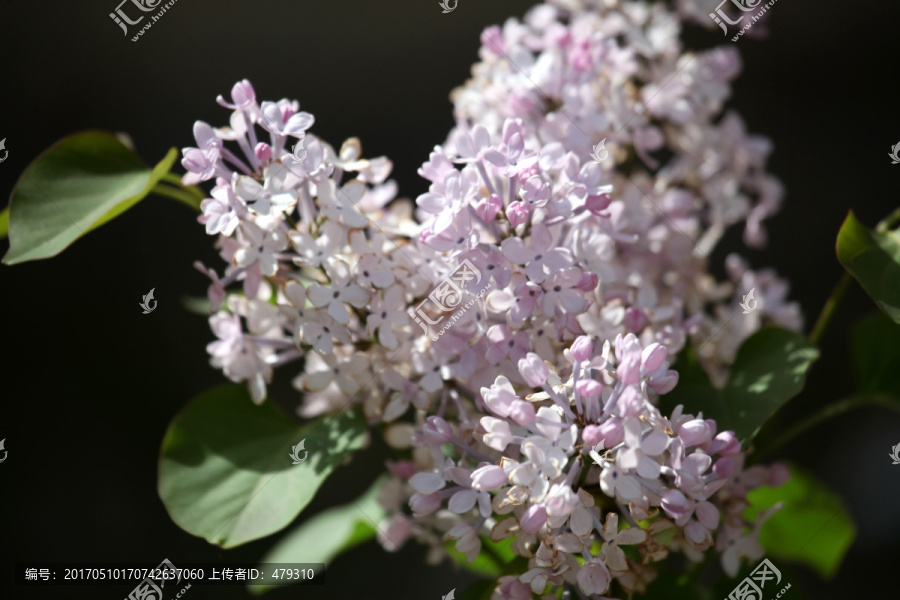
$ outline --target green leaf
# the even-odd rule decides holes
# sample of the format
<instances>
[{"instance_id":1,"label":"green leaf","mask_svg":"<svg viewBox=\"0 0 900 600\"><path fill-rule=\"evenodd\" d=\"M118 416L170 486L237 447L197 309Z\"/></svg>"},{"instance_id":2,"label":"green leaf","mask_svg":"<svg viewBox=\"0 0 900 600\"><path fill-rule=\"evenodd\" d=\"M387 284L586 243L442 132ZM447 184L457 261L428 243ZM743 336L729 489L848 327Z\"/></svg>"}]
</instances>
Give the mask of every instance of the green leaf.
<instances>
[{"instance_id":1,"label":"green leaf","mask_svg":"<svg viewBox=\"0 0 900 600\"><path fill-rule=\"evenodd\" d=\"M457 596L456 600L491 600L494 590L497 586L497 582L493 580L486 580L477 582L470 586L463 592Z\"/></svg>"},{"instance_id":2,"label":"green leaf","mask_svg":"<svg viewBox=\"0 0 900 600\"><path fill-rule=\"evenodd\" d=\"M78 238L122 213L148 195L161 178L172 168L178 154L173 147L161 162L151 169L113 135L99 131L87 131L63 138L35 159L19 179L11 195L9 225L10 249L2 261L8 265L55 256Z\"/></svg>"},{"instance_id":3,"label":"green leaf","mask_svg":"<svg viewBox=\"0 0 900 600\"><path fill-rule=\"evenodd\" d=\"M837 255L840 262L859 283L885 314L896 323L900 323L900 233L893 231L878 232L870 230L860 223L851 210L842 226L837 239Z\"/></svg>"},{"instance_id":4,"label":"green leaf","mask_svg":"<svg viewBox=\"0 0 900 600\"><path fill-rule=\"evenodd\" d=\"M658 577L649 585L645 595L640 596L641 600L715 600L710 591L699 585L687 572L674 572L670 566L653 565L658 567Z\"/></svg>"},{"instance_id":5,"label":"green leaf","mask_svg":"<svg viewBox=\"0 0 900 600\"><path fill-rule=\"evenodd\" d=\"M9 224L9 206L2 211L0 211L0 239L4 239L8 236Z\"/></svg>"},{"instance_id":6,"label":"green leaf","mask_svg":"<svg viewBox=\"0 0 900 600\"><path fill-rule=\"evenodd\" d=\"M818 350L798 333L775 327L764 327L744 341L738 352L727 383L722 389L714 388L693 354L685 351L689 355L679 359L674 368L679 371L679 383L670 393L662 397L664 410L670 411L679 404L683 404L685 412L695 414L702 410L704 418L716 419L720 431L733 429L743 444L753 438L768 418L782 405L802 390L806 373L819 354Z\"/></svg>"},{"instance_id":7,"label":"green leaf","mask_svg":"<svg viewBox=\"0 0 900 600\"><path fill-rule=\"evenodd\" d=\"M273 533L287 526L312 499L318 488L333 470L354 450L361 446L365 430L363 420L356 414L320 418L300 429L268 403L254 405L244 385L229 385L212 389L193 400L170 426L162 445L158 486L159 493L172 519L187 531L228 549ZM309 458L296 466L289 456L293 447L303 440Z\"/></svg>"},{"instance_id":8,"label":"green leaf","mask_svg":"<svg viewBox=\"0 0 900 600\"><path fill-rule=\"evenodd\" d=\"M776 488L766 486L750 491L747 497L751 505L745 512L745 517L752 521L759 512L781 502L785 506L773 515L762 527L760 533L760 544L765 548L768 558L802 562L816 570L825 578L831 578L837 571L844 556L855 538L856 528L838 496L827 489L815 477L792 466L790 481Z\"/></svg>"},{"instance_id":9,"label":"green leaf","mask_svg":"<svg viewBox=\"0 0 900 600\"><path fill-rule=\"evenodd\" d=\"M493 542L488 537L481 536L482 548L478 557L471 563L467 562L465 555L455 550L456 541L446 542L444 546L451 559L464 569L479 575L495 578L503 574L506 566L511 562L519 558L511 549L513 538L508 538L499 542Z\"/></svg>"},{"instance_id":10,"label":"green leaf","mask_svg":"<svg viewBox=\"0 0 900 600\"><path fill-rule=\"evenodd\" d=\"M260 563L324 563L328 566L335 557L355 546L374 538L377 532L377 524L387 515L377 501L377 495L387 478L382 476L361 496L353 502L335 507L318 514L304 522L281 540L261 559ZM248 590L257 595L278 586L262 585L250 585Z\"/></svg>"},{"instance_id":11,"label":"green leaf","mask_svg":"<svg viewBox=\"0 0 900 600\"><path fill-rule=\"evenodd\" d=\"M880 312L866 319L853 330L851 341L852 355L860 391L874 393L882 392L900 397L900 371L897 367L900 363L900 327Z\"/></svg>"}]
</instances>

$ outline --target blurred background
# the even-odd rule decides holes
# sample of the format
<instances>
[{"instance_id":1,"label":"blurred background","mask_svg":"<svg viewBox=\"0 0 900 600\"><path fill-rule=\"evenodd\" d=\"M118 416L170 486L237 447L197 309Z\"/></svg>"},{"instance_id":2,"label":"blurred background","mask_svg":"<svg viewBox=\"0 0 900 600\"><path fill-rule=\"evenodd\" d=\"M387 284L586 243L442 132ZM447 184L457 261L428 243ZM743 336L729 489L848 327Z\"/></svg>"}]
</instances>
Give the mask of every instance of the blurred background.
<instances>
[{"instance_id":1,"label":"blurred background","mask_svg":"<svg viewBox=\"0 0 900 600\"><path fill-rule=\"evenodd\" d=\"M169 518L156 492L158 449L170 420L197 394L224 379L208 365L205 347L212 337L205 319L184 310L181 297L205 295L205 278L191 267L195 259L219 266L212 243L187 207L154 196L51 260L0 268L0 316L2 343L0 434L10 455L0 467L0 588L7 599L126 597L132 586L87 588L12 588L13 564L30 561L141 562L257 561L281 534L225 552L179 529ZM239 79L250 78L260 99L294 98L317 117L313 132L335 145L358 135L366 157L388 155L403 196L414 198L428 187L415 171L453 124L448 93L468 77L483 28L521 14L534 2L522 0L460 0L456 11L443 15L437 1L180 0L135 44L108 17L119 0L19 2L5 1L0 9L2 55L0 132L10 156L0 167L0 207L25 167L43 150L66 134L92 128L128 132L145 162L157 163L169 148L193 145L192 123L199 118L217 126L227 123L228 112L214 103ZM754 267L773 266L791 282L791 297L802 304L808 331L842 272L833 252L836 234L850 207L870 227L897 206L900 169L886 155L900 139L895 75L897 3L878 1L781 0L772 9L769 38L738 40L745 67L728 105L742 114L751 132L768 135L775 143L769 169L781 178L789 192L782 212L768 223L770 246L750 253L740 245L740 231L730 231L712 258L717 274L727 252L740 251ZM900 415L879 409L863 409L830 422L785 447L776 455L813 471L841 496L858 526L858 536L835 580L826 583L803 567L792 568L793 598L879 597L900 552L900 469L886 456L900 440ZM449 565L425 566L423 548L410 544L394 557L371 542L340 557L327 572L327 586L275 590L270 598L438 598L453 588L464 590L474 577ZM854 388L847 350L848 329L875 308L855 282L822 341L823 354L784 419L847 395ZM388 453L376 444L330 478L300 519L358 496L376 478ZM192 587L189 598L251 598L243 587ZM686 38L695 49L731 42L716 30L690 29ZM159 307L145 316L137 304L152 287Z\"/></svg>"}]
</instances>

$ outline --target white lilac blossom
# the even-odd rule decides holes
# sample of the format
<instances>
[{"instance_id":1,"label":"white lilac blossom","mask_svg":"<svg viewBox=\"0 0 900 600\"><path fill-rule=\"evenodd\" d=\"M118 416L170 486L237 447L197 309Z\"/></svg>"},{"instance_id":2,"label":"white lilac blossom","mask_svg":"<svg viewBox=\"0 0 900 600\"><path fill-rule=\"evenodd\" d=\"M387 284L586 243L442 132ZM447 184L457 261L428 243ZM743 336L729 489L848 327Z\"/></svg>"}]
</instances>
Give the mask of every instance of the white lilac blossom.
<instances>
[{"instance_id":1,"label":"white lilac blossom","mask_svg":"<svg viewBox=\"0 0 900 600\"><path fill-rule=\"evenodd\" d=\"M392 552L412 538L429 546L428 562L441 561L448 541L472 562L486 541L509 540L528 568L500 579L493 598L509 600L571 588L591 597L642 592L657 574L652 564L678 552L697 562L713 547L730 575L763 552L755 540L760 524L743 520L748 490L785 479L780 467L744 467L745 455L735 435L684 405L665 415L656 402L678 384L671 364L690 344L716 384L724 382L741 342L767 321L796 329L802 325L798 308L787 300L787 284L769 270L754 271L736 254L725 261L730 282L717 282L709 272L709 252L728 227L742 223L747 244L765 243L762 221L778 209L783 191L765 169L769 142L747 134L739 116L721 111L741 63L732 48L687 53L679 42L679 16L665 5L615 1L555 0L485 32L471 81L453 93L457 125L418 170L430 187L412 203L397 199L388 158L364 159L359 139L348 139L338 151L310 132L316 121L294 101L260 102L250 82L242 80L220 104L233 111L228 127L194 126L197 147L184 149L185 183L215 181L199 220L217 240L225 272L196 264L211 280L211 362L233 381L246 382L256 403L264 400L276 369L293 370L300 416L311 417L355 406L401 455L380 500L389 514L379 528L379 541ZM740 300L755 288L760 308L750 315L741 314ZM459 311L410 311L438 300ZM463 264L468 276L452 289L445 284ZM301 139L308 154L298 162L288 150ZM620 548L634 546L642 560Z\"/></svg>"}]
</instances>

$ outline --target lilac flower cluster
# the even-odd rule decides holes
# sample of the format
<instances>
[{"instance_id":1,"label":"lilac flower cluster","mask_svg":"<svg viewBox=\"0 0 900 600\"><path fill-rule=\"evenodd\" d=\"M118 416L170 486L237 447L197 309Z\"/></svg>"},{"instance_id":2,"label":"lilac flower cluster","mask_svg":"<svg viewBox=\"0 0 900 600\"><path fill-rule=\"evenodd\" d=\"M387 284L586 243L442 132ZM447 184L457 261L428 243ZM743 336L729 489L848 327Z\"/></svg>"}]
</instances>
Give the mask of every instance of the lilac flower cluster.
<instances>
[{"instance_id":1,"label":"lilac flower cluster","mask_svg":"<svg viewBox=\"0 0 900 600\"><path fill-rule=\"evenodd\" d=\"M258 103L250 82L239 82L220 104L232 111L229 128L195 124L196 147L184 149L185 183L216 182L200 218L228 266L222 273L197 264L211 278L212 363L234 382L246 382L256 403L264 399L275 368L303 362L292 384L303 394L298 414L309 417L358 405L369 423L380 427L388 444L403 454L380 498L389 515L379 526L379 540L391 551L413 538L429 545L429 561L441 560L448 540L472 562L486 540L511 540L512 551L529 562L524 572L500 578L494 598L520 599L570 586L598 598L616 582L626 594L642 592L657 573L651 565L678 551L697 562L714 545L728 574L763 554L755 540L762 518L748 524L743 517L748 490L786 477L782 467L744 467L745 457L734 434L680 405L670 416L660 412L655 401L678 385L670 363L690 342L715 383L723 382L739 346L766 319L794 329L801 326L798 308L786 300L787 286L770 271L754 272L735 254L725 263L733 282L718 283L708 272L708 252L729 226L744 221L747 244L765 243L761 222L781 203L781 185L764 171L769 142L745 134L741 119L731 112L716 122L740 62L729 48L694 55L681 51L678 15L659 3L554 1L485 31L473 78L453 95L457 125L418 171L430 186L413 204L397 199L387 158L365 159L355 138L337 150L308 132L315 119L290 100ZM738 301L754 287L760 296L757 312L743 316ZM469 275L450 288L447 282L462 264ZM302 140L306 154L301 160L288 147ZM430 307L425 320L408 312L418 306ZM436 307L467 307L451 318ZM642 561L626 554L622 546L634 546ZM606 157L596 150L605 139Z\"/></svg>"}]
</instances>

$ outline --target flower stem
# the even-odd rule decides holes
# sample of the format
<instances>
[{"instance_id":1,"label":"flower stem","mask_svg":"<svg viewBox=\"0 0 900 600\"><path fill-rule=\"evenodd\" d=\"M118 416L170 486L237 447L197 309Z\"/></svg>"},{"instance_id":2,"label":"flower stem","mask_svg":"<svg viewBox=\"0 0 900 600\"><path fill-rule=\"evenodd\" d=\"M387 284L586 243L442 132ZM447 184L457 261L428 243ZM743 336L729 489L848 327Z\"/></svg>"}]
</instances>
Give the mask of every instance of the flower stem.
<instances>
[{"instance_id":1,"label":"flower stem","mask_svg":"<svg viewBox=\"0 0 900 600\"><path fill-rule=\"evenodd\" d=\"M161 179L195 196L197 199L202 201L206 196L202 190L202 189L195 185L185 186L182 182L182 178L172 173L166 173Z\"/></svg>"},{"instance_id":2,"label":"flower stem","mask_svg":"<svg viewBox=\"0 0 900 600\"><path fill-rule=\"evenodd\" d=\"M828 405L825 408L793 426L765 447L757 452L758 458L777 449L825 421L855 409L867 406L878 406L900 412L900 403L891 397L883 394L863 394L841 400Z\"/></svg>"},{"instance_id":3,"label":"flower stem","mask_svg":"<svg viewBox=\"0 0 900 600\"><path fill-rule=\"evenodd\" d=\"M182 189L177 189L167 185L158 184L150 191L152 193L181 202L189 206L198 212L200 211L200 199Z\"/></svg>"},{"instance_id":4,"label":"flower stem","mask_svg":"<svg viewBox=\"0 0 900 600\"><path fill-rule=\"evenodd\" d=\"M823 307L821 312L809 336L809 341L814 345L818 346L826 328L830 322L837 307L844 295L852 280L852 276L845 269L841 278Z\"/></svg>"}]
</instances>

